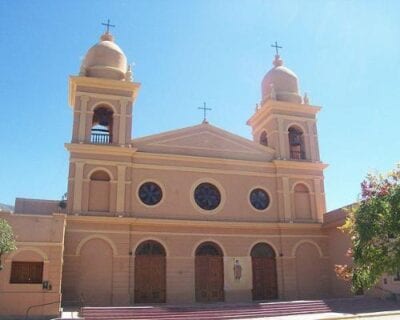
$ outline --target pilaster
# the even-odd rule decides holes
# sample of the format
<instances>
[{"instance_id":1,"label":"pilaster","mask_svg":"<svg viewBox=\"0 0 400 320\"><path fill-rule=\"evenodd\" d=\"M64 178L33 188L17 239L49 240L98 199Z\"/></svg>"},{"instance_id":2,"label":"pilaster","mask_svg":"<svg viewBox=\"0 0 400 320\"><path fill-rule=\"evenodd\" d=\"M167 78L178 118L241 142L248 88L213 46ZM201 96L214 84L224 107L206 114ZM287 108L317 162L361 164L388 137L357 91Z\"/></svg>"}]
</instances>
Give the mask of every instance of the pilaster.
<instances>
[{"instance_id":1,"label":"pilaster","mask_svg":"<svg viewBox=\"0 0 400 320\"><path fill-rule=\"evenodd\" d=\"M84 162L75 162L75 166L74 187L74 196L73 211L76 212L80 212L82 207L82 196L83 178L83 174Z\"/></svg>"},{"instance_id":2,"label":"pilaster","mask_svg":"<svg viewBox=\"0 0 400 320\"><path fill-rule=\"evenodd\" d=\"M125 145L126 128L127 116L126 118L127 103L129 103L125 100L121 100L120 103L121 107L120 112L120 124L119 133L118 142L121 146Z\"/></svg>"},{"instance_id":3,"label":"pilaster","mask_svg":"<svg viewBox=\"0 0 400 320\"><path fill-rule=\"evenodd\" d=\"M307 121L307 125L309 142L309 146L311 158L311 162L312 160L314 162L318 160L317 157L316 153L315 138L314 130L313 129L314 123L310 121Z\"/></svg>"},{"instance_id":4,"label":"pilaster","mask_svg":"<svg viewBox=\"0 0 400 320\"><path fill-rule=\"evenodd\" d=\"M293 220L291 212L291 203L290 205L291 200L289 184L289 178L287 177L282 177L283 189L284 210L284 218L286 222L291 221Z\"/></svg>"},{"instance_id":5,"label":"pilaster","mask_svg":"<svg viewBox=\"0 0 400 320\"><path fill-rule=\"evenodd\" d=\"M116 208L116 212L119 213L123 213L125 210L125 205L124 207L125 199L125 181L126 167L124 166L119 165L118 167L117 165L117 191Z\"/></svg>"},{"instance_id":6,"label":"pilaster","mask_svg":"<svg viewBox=\"0 0 400 320\"><path fill-rule=\"evenodd\" d=\"M90 98L87 96L81 96L80 99L81 100L80 107L80 116L78 132L78 142L80 143L84 143L86 139L86 134L85 130L86 124L86 115L88 102Z\"/></svg>"}]
</instances>

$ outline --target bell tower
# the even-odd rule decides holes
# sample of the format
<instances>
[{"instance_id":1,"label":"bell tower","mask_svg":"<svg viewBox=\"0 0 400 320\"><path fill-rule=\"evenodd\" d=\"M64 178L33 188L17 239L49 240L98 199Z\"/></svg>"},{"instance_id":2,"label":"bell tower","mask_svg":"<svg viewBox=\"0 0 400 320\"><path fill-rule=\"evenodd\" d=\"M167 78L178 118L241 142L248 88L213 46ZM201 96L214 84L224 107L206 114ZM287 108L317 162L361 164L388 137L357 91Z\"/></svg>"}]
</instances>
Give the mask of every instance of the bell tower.
<instances>
[{"instance_id":1,"label":"bell tower","mask_svg":"<svg viewBox=\"0 0 400 320\"><path fill-rule=\"evenodd\" d=\"M136 99L140 87L139 83L133 81L133 75L124 53L114 41L114 37L109 32L109 25L107 31L101 36L100 41L89 49L81 65L79 75L69 77L69 103L73 111L72 141L66 147L70 153L70 161L67 210L69 214L120 215L126 213L125 196L126 190L128 165L123 164L125 158L127 163L134 150L131 146L131 137L133 105ZM117 161L121 162L116 166Z\"/></svg>"},{"instance_id":2,"label":"bell tower","mask_svg":"<svg viewBox=\"0 0 400 320\"><path fill-rule=\"evenodd\" d=\"M267 72L262 81L261 87L262 97L260 103L256 105L255 111L247 123L252 128L253 140L257 143L273 148L276 152L276 158L273 162L279 175L278 182L280 210L279 214L281 222L322 222L325 209L325 198L323 178L323 171L327 166L321 162L319 153L316 115L320 111L320 107L311 105L307 96L301 97L299 89L299 82L295 73L286 67L277 50L273 63L272 69ZM276 49L281 48L274 44Z\"/></svg>"},{"instance_id":3,"label":"bell tower","mask_svg":"<svg viewBox=\"0 0 400 320\"><path fill-rule=\"evenodd\" d=\"M114 41L113 36L107 32L101 36L100 41L88 51L81 66L79 76L71 76L69 82L69 103L73 110L74 116L72 138L72 143L110 144L124 146L130 143L131 136L132 106L136 98L140 84L133 82L132 72L122 51Z\"/></svg>"},{"instance_id":4,"label":"bell tower","mask_svg":"<svg viewBox=\"0 0 400 320\"><path fill-rule=\"evenodd\" d=\"M273 68L263 77L261 88L262 94L262 98L260 103L256 105L255 113L246 123L252 127L253 140L263 145L266 145L276 150L277 159L282 160L292 160L318 162L320 161L316 121L316 115L320 111L320 107L310 105L307 95L302 98L299 92L298 79L294 72L284 66L283 61L277 53L273 62Z\"/></svg>"}]
</instances>

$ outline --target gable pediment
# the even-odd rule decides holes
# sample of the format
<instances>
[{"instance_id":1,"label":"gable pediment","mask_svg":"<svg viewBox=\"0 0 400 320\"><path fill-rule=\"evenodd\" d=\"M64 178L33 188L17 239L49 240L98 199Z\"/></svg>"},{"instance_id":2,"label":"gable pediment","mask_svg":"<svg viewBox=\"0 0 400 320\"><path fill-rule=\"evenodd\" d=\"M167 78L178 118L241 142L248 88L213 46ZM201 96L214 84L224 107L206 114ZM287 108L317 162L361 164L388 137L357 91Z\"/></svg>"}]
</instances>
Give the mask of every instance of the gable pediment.
<instances>
[{"instance_id":1,"label":"gable pediment","mask_svg":"<svg viewBox=\"0 0 400 320\"><path fill-rule=\"evenodd\" d=\"M132 140L133 146L142 152L161 153L182 155L245 160L268 161L273 160L275 152L273 149L260 145L249 140L215 127L208 124L203 124L195 126Z\"/></svg>"}]
</instances>

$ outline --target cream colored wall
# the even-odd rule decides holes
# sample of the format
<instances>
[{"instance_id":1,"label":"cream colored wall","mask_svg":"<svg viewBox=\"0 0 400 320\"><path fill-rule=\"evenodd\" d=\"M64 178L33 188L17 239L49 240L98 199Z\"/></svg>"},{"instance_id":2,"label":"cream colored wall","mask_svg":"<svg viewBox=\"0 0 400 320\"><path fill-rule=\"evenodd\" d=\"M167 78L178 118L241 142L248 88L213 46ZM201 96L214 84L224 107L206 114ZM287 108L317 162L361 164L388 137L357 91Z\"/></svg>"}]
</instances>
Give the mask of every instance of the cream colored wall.
<instances>
[{"instance_id":1,"label":"cream colored wall","mask_svg":"<svg viewBox=\"0 0 400 320\"><path fill-rule=\"evenodd\" d=\"M165 248L167 255L167 267L166 271L167 287L167 303L193 303L195 290L194 283L194 256L196 248L204 241L212 241L219 245L224 253L224 276L225 297L227 302L251 301L252 277L250 251L257 242L264 242L269 244L276 250L279 298L286 299L295 299L301 297L296 284L299 276L296 271L296 248L304 243L317 248L318 255L314 263L321 263L321 278L327 278L325 264L328 259L328 241L326 236L321 233L320 229L315 227L293 228L278 230L274 227L257 228L249 226L240 228L238 223L231 227L228 223L217 224L212 222L175 224L171 225L147 221L143 224L129 218L106 218L99 218L95 223L92 217L70 217L66 233L63 281L63 295L65 302L72 298L80 295L79 277L86 272L85 268L90 268L82 264L83 254L83 248L91 243L96 247L95 242L100 243L112 251L112 274L103 277L112 278L112 288L111 299L113 305L126 305L134 302L134 266L135 260L134 253L136 249L143 241L152 240L160 242ZM239 260L243 269L243 277L238 281L233 278L233 263L235 259ZM323 296L329 295L329 283L323 282L319 293ZM92 256L93 265L101 265L97 258ZM101 250L92 250L94 255L98 254Z\"/></svg>"},{"instance_id":2,"label":"cream colored wall","mask_svg":"<svg viewBox=\"0 0 400 320\"><path fill-rule=\"evenodd\" d=\"M17 241L17 250L9 254L2 258L4 262L4 270L0 271L0 315L19 315L24 314L29 306L53 302L59 302L48 306L33 309L30 314L35 315L57 315L60 307L61 295L61 277L63 250L64 232L65 216L61 214L56 214L48 216L13 214L4 214L0 213L0 218L6 219L12 227ZM44 262L43 281L48 281L52 286L52 290L46 290L42 288L42 284L10 284L10 278L12 261L33 261Z\"/></svg>"},{"instance_id":3,"label":"cream colored wall","mask_svg":"<svg viewBox=\"0 0 400 320\"><path fill-rule=\"evenodd\" d=\"M347 282L338 278L334 270L335 265L352 265L352 259L346 254L348 250L351 246L351 242L349 236L337 228L344 222L343 220L341 224L335 223L325 229L328 237L330 259L329 260L329 265L328 270L331 281L332 290L331 292L332 296L337 297L342 297L351 296L352 294L350 290L350 282Z\"/></svg>"},{"instance_id":4,"label":"cream colored wall","mask_svg":"<svg viewBox=\"0 0 400 320\"><path fill-rule=\"evenodd\" d=\"M156 156L148 158L133 155L133 160L128 162L121 156L119 160L113 159L112 155L94 155L74 154L70 171L69 212L104 215L104 213L90 212L89 207L90 183L90 174L96 170L104 170L108 172L111 178L109 195L111 216L122 215L161 218L182 218L206 220L267 221L296 221L295 213L294 188L296 184L301 183L308 187L309 193L309 213L310 221L322 222L322 215L325 208L322 171L307 167L303 168L289 167L277 167L272 163L254 163L230 160L226 166L223 161L196 162L191 163L178 156L175 162L170 157ZM222 204L214 211L208 212L198 208L193 199L194 188L201 182L209 182L214 184L220 189L222 197ZM143 204L137 196L138 189L143 182L152 181L158 183L163 191L163 198L160 204L150 207ZM249 194L251 190L260 186L269 193L271 201L270 206L264 211L255 210L249 202Z\"/></svg>"}]
</instances>

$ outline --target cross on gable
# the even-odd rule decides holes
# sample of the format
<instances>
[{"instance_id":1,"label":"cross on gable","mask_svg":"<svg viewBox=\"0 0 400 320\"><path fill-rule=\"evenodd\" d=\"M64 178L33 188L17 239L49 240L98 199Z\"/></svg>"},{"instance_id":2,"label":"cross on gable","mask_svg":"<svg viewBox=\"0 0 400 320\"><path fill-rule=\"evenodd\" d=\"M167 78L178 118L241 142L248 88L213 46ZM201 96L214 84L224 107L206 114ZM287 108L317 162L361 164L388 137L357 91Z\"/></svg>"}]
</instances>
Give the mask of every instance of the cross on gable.
<instances>
[{"instance_id":1,"label":"cross on gable","mask_svg":"<svg viewBox=\"0 0 400 320\"><path fill-rule=\"evenodd\" d=\"M102 25L106 26L106 33L109 33L109 28L111 27L115 27L115 25L110 24L110 18L109 20L108 18L107 23L102 23Z\"/></svg>"},{"instance_id":2,"label":"cross on gable","mask_svg":"<svg viewBox=\"0 0 400 320\"><path fill-rule=\"evenodd\" d=\"M276 55L279 55L279 53L278 49L284 48L283 47L278 45L277 41L275 41L275 44L272 44L271 47L274 47L276 51Z\"/></svg>"},{"instance_id":3,"label":"cross on gable","mask_svg":"<svg viewBox=\"0 0 400 320\"><path fill-rule=\"evenodd\" d=\"M208 123L207 119L206 118L206 113L207 111L211 111L213 109L206 106L206 102L204 102L203 105L203 107L198 107L198 109L203 110L203 123Z\"/></svg>"}]
</instances>

